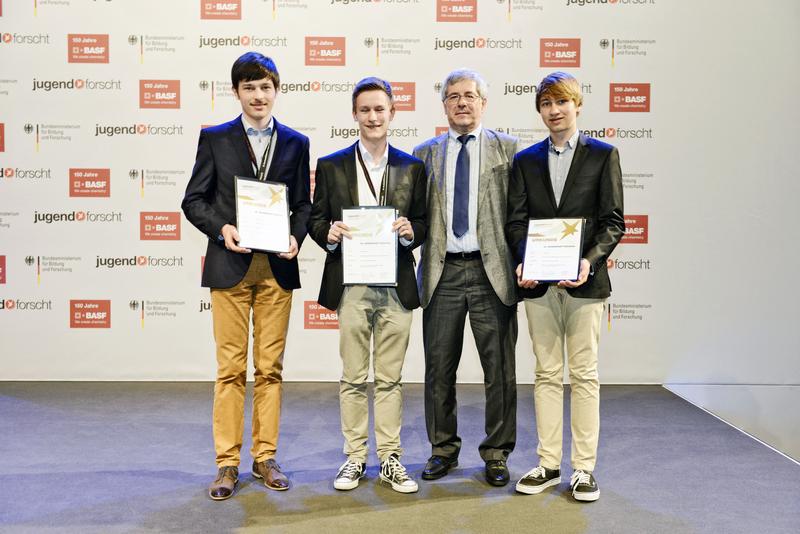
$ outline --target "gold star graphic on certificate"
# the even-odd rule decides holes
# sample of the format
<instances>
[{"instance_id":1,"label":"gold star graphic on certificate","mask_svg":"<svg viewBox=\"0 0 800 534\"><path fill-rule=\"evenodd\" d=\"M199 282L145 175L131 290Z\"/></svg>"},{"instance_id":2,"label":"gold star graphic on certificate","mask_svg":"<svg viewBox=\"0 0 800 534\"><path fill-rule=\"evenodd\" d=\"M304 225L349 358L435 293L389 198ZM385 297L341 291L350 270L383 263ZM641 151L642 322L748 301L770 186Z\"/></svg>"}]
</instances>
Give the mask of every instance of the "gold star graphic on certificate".
<instances>
[{"instance_id":1,"label":"gold star graphic on certificate","mask_svg":"<svg viewBox=\"0 0 800 534\"><path fill-rule=\"evenodd\" d=\"M270 187L271 198L271 202L270 206L274 206L274 205L282 200L282 189L279 188L277 189Z\"/></svg>"},{"instance_id":2,"label":"gold star graphic on certificate","mask_svg":"<svg viewBox=\"0 0 800 534\"><path fill-rule=\"evenodd\" d=\"M560 239L562 239L577 232L577 227L580 221L576 221L573 225L570 225L564 221L561 222L564 226L563 233Z\"/></svg>"}]
</instances>

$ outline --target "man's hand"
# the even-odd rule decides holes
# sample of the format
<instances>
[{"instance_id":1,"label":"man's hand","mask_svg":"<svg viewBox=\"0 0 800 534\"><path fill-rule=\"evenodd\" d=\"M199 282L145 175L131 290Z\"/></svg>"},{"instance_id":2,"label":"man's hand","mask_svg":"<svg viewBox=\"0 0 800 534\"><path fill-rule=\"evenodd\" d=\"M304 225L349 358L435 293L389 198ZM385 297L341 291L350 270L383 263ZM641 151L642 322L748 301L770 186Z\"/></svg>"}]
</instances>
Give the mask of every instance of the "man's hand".
<instances>
[{"instance_id":1,"label":"man's hand","mask_svg":"<svg viewBox=\"0 0 800 534\"><path fill-rule=\"evenodd\" d=\"M290 260L294 258L298 254L299 250L296 239L293 235L290 235L290 244L289 251L284 253L277 253L278 257L286 260Z\"/></svg>"},{"instance_id":2,"label":"man's hand","mask_svg":"<svg viewBox=\"0 0 800 534\"><path fill-rule=\"evenodd\" d=\"M519 287L527 289L532 289L538 285L538 281L532 280L522 280L522 265L521 263L516 267L517 282Z\"/></svg>"},{"instance_id":3,"label":"man's hand","mask_svg":"<svg viewBox=\"0 0 800 534\"><path fill-rule=\"evenodd\" d=\"M341 243L343 236L351 239L351 235L349 231L349 227L341 221L336 221L331 224L328 234L327 239L329 244Z\"/></svg>"},{"instance_id":4,"label":"man's hand","mask_svg":"<svg viewBox=\"0 0 800 534\"><path fill-rule=\"evenodd\" d=\"M392 227L392 231L398 232L398 236L404 238L409 241L413 242L414 238L413 228L409 220L405 217L401 216L393 222Z\"/></svg>"},{"instance_id":5,"label":"man's hand","mask_svg":"<svg viewBox=\"0 0 800 534\"><path fill-rule=\"evenodd\" d=\"M221 233L224 239L226 249L238 253L251 253L250 249L243 248L238 246L238 243L240 239L237 228L230 224L226 224L221 228Z\"/></svg>"},{"instance_id":6,"label":"man's hand","mask_svg":"<svg viewBox=\"0 0 800 534\"><path fill-rule=\"evenodd\" d=\"M577 281L573 281L563 280L558 282L558 286L564 288L574 288L579 286L583 284L587 281L590 271L590 264L588 260L582 257L580 264L579 276Z\"/></svg>"}]
</instances>

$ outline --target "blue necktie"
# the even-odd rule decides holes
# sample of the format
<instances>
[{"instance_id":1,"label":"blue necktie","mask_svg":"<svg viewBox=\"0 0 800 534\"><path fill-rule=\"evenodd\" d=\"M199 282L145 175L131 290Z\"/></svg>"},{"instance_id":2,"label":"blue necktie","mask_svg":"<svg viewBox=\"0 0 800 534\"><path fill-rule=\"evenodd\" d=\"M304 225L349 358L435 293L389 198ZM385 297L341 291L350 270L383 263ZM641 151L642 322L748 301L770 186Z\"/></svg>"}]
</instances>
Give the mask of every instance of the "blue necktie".
<instances>
[{"instance_id":1,"label":"blue necktie","mask_svg":"<svg viewBox=\"0 0 800 534\"><path fill-rule=\"evenodd\" d=\"M455 173L454 198L453 205L453 221L452 225L454 235L460 238L466 233L469 227L469 185L470 163L469 153L467 148L467 144L470 139L474 139L474 136L465 134L458 137L461 147L457 159Z\"/></svg>"}]
</instances>

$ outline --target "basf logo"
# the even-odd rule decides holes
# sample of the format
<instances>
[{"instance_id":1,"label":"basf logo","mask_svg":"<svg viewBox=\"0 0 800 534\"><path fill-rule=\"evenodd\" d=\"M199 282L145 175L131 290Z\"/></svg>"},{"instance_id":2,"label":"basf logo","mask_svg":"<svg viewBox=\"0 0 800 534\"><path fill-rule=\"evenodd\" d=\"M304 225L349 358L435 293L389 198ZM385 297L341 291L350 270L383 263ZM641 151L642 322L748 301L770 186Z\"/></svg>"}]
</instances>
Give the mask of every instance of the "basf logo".
<instances>
[{"instance_id":1,"label":"basf logo","mask_svg":"<svg viewBox=\"0 0 800 534\"><path fill-rule=\"evenodd\" d=\"M540 41L540 67L554 68L559 67L576 68L580 67L580 60L581 40L578 38L560 39L554 38L542 38Z\"/></svg>"},{"instance_id":2,"label":"basf logo","mask_svg":"<svg viewBox=\"0 0 800 534\"><path fill-rule=\"evenodd\" d=\"M304 301L304 329L338 329L338 316L336 311L329 310L321 306L317 302L311 301Z\"/></svg>"},{"instance_id":3,"label":"basf logo","mask_svg":"<svg viewBox=\"0 0 800 534\"><path fill-rule=\"evenodd\" d=\"M651 99L651 87L650 83L611 83L609 93L610 98L609 107L609 112L649 112Z\"/></svg>"},{"instance_id":4,"label":"basf logo","mask_svg":"<svg viewBox=\"0 0 800 534\"><path fill-rule=\"evenodd\" d=\"M620 243L633 244L647 244L648 242L649 226L648 215L624 215L625 227L625 233L620 242Z\"/></svg>"},{"instance_id":5,"label":"basf logo","mask_svg":"<svg viewBox=\"0 0 800 534\"><path fill-rule=\"evenodd\" d=\"M181 228L181 223L180 212L140 212L140 240L180 240Z\"/></svg>"},{"instance_id":6,"label":"basf logo","mask_svg":"<svg viewBox=\"0 0 800 534\"><path fill-rule=\"evenodd\" d=\"M205 0L200 0L201 20L242 20L241 4L242 0L230 0L223 2L212 2Z\"/></svg>"},{"instance_id":7,"label":"basf logo","mask_svg":"<svg viewBox=\"0 0 800 534\"><path fill-rule=\"evenodd\" d=\"M110 197L110 169L69 168L69 197Z\"/></svg>"},{"instance_id":8,"label":"basf logo","mask_svg":"<svg viewBox=\"0 0 800 534\"><path fill-rule=\"evenodd\" d=\"M111 328L111 300L70 300L70 328Z\"/></svg>"},{"instance_id":9,"label":"basf logo","mask_svg":"<svg viewBox=\"0 0 800 534\"><path fill-rule=\"evenodd\" d=\"M344 66L346 61L346 37L329 37L305 36L305 66Z\"/></svg>"},{"instance_id":10,"label":"basf logo","mask_svg":"<svg viewBox=\"0 0 800 534\"><path fill-rule=\"evenodd\" d=\"M436 22L477 22L477 14L478 4L477 0L436 0Z\"/></svg>"},{"instance_id":11,"label":"basf logo","mask_svg":"<svg viewBox=\"0 0 800 534\"><path fill-rule=\"evenodd\" d=\"M109 34L68 34L67 39L67 53L68 63L109 63Z\"/></svg>"},{"instance_id":12,"label":"basf logo","mask_svg":"<svg viewBox=\"0 0 800 534\"><path fill-rule=\"evenodd\" d=\"M140 80L139 85L139 107L142 109L180 109L180 80Z\"/></svg>"}]
</instances>

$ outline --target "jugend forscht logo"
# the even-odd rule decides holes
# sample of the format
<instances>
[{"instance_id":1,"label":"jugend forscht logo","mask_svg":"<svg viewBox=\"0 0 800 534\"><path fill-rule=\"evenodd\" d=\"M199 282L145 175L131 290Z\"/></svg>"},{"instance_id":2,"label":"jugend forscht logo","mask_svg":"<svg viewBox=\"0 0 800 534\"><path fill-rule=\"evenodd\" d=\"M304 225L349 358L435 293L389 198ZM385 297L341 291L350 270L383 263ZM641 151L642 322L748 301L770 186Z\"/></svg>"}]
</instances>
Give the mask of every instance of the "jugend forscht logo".
<instances>
[{"instance_id":1,"label":"jugend forscht logo","mask_svg":"<svg viewBox=\"0 0 800 534\"><path fill-rule=\"evenodd\" d=\"M108 137L121 136L166 136L183 135L183 125L174 124L170 125L137 124L125 125L102 125L98 123L95 127L95 136L104 136Z\"/></svg>"},{"instance_id":2,"label":"jugend forscht logo","mask_svg":"<svg viewBox=\"0 0 800 534\"><path fill-rule=\"evenodd\" d=\"M60 212L44 212L34 211L34 224L41 223L45 224L82 222L97 223L117 223L122 222L122 212L116 212L112 211L106 212L82 211Z\"/></svg>"},{"instance_id":3,"label":"jugend forscht logo","mask_svg":"<svg viewBox=\"0 0 800 534\"><path fill-rule=\"evenodd\" d=\"M264 36L246 35L232 36L214 36L200 35L198 48L212 48L235 47L239 48L243 47L252 48L284 48L288 47L288 38L284 36L272 36L268 37Z\"/></svg>"},{"instance_id":4,"label":"jugend forscht logo","mask_svg":"<svg viewBox=\"0 0 800 534\"><path fill-rule=\"evenodd\" d=\"M449 39L434 37L434 51L444 50L449 51L456 49L475 49L479 50L484 49L522 49L522 38L502 39L497 39L486 37L475 37L467 39Z\"/></svg>"},{"instance_id":5,"label":"jugend forscht logo","mask_svg":"<svg viewBox=\"0 0 800 534\"><path fill-rule=\"evenodd\" d=\"M14 32L16 33L4 33L0 34L0 42L4 45L48 45L50 42L50 34L22 34Z\"/></svg>"},{"instance_id":6,"label":"jugend forscht logo","mask_svg":"<svg viewBox=\"0 0 800 534\"><path fill-rule=\"evenodd\" d=\"M0 310L11 311L52 311L52 301L47 299L32 300L18 299L7 299L0 297Z\"/></svg>"},{"instance_id":7,"label":"jugend forscht logo","mask_svg":"<svg viewBox=\"0 0 800 534\"><path fill-rule=\"evenodd\" d=\"M64 80L41 80L34 78L32 82L32 91L43 91L47 92L64 90L69 91L81 91L85 90L108 91L116 91L121 90L121 79L96 80L87 78L79 78Z\"/></svg>"},{"instance_id":8,"label":"jugend forscht logo","mask_svg":"<svg viewBox=\"0 0 800 534\"><path fill-rule=\"evenodd\" d=\"M127 267L171 268L183 266L183 257L179 256L164 257L148 256L112 257L108 257L96 256L96 264L95 268L113 269Z\"/></svg>"}]
</instances>

